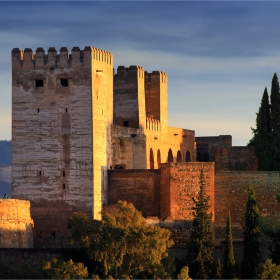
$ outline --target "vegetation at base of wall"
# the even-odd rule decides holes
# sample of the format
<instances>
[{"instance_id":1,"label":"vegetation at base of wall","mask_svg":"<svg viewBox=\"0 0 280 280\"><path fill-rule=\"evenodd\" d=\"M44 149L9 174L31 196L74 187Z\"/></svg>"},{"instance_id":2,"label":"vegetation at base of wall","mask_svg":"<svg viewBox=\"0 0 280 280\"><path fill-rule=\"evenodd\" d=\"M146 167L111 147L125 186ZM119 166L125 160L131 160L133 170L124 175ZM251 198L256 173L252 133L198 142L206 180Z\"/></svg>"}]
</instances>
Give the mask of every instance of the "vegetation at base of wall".
<instances>
[{"instance_id":1,"label":"vegetation at base of wall","mask_svg":"<svg viewBox=\"0 0 280 280\"><path fill-rule=\"evenodd\" d=\"M79 262L80 263L74 263L71 258L69 261L64 262L64 261L54 258L44 264L43 269L46 273L51 279L82 279L87 277L88 275L88 271L84 264Z\"/></svg>"},{"instance_id":2,"label":"vegetation at base of wall","mask_svg":"<svg viewBox=\"0 0 280 280\"><path fill-rule=\"evenodd\" d=\"M245 224L244 231L244 240L243 238L244 245L243 260L242 275L244 279L251 279L255 278L256 274L256 269L259 264L261 259L260 252L260 240L259 217L259 211L256 200L255 196L255 192L253 187L250 182L248 189L248 196L246 208Z\"/></svg>"},{"instance_id":3,"label":"vegetation at base of wall","mask_svg":"<svg viewBox=\"0 0 280 280\"><path fill-rule=\"evenodd\" d=\"M258 159L258 171L279 171L280 165L280 118L279 120L280 112L280 104L279 83L278 78L276 73L274 73L272 80L270 99L270 104L268 96L267 89L265 88L262 98L260 107L256 117L256 129L252 128L253 136L247 145L251 145L255 146L256 155Z\"/></svg>"},{"instance_id":4,"label":"vegetation at base of wall","mask_svg":"<svg viewBox=\"0 0 280 280\"><path fill-rule=\"evenodd\" d=\"M102 221L92 221L85 213L79 212L74 213L69 222L71 229L74 243L78 246L86 249L89 258L99 262L103 267L103 271L104 275L99 275L102 279L111 276L115 278L171 278L174 270L174 259L168 256L168 250L174 243L170 238L170 231L157 227L148 225L146 221L141 214L132 204L124 201L119 201L115 207L105 209L102 214Z\"/></svg>"},{"instance_id":5,"label":"vegetation at base of wall","mask_svg":"<svg viewBox=\"0 0 280 280\"><path fill-rule=\"evenodd\" d=\"M232 237L231 224L231 220L230 211L227 218L226 229L226 234L225 253L223 267L223 278L226 279L235 279L236 277L236 271L234 254Z\"/></svg>"},{"instance_id":6,"label":"vegetation at base of wall","mask_svg":"<svg viewBox=\"0 0 280 280\"><path fill-rule=\"evenodd\" d=\"M271 259L268 259L264 262L259 264L258 268L256 270L256 278L259 279L280 279L280 266L273 263Z\"/></svg>"},{"instance_id":7,"label":"vegetation at base of wall","mask_svg":"<svg viewBox=\"0 0 280 280\"><path fill-rule=\"evenodd\" d=\"M206 184L203 172L203 170L201 170L199 181L200 187L197 197L193 199L195 206L193 207L194 213L193 227L191 233L190 242L188 246L188 266L190 270L190 274L191 278L200 279L207 279L214 276L216 266L212 255L214 248L214 233L212 227L212 213L208 213L210 206L209 204L210 198L206 193Z\"/></svg>"},{"instance_id":8,"label":"vegetation at base of wall","mask_svg":"<svg viewBox=\"0 0 280 280\"><path fill-rule=\"evenodd\" d=\"M48 277L46 273L41 269L39 267L41 266L35 266L35 267L30 263L27 262L25 263L14 258L12 258L1 256L0 259L0 279L47 279Z\"/></svg>"}]
</instances>

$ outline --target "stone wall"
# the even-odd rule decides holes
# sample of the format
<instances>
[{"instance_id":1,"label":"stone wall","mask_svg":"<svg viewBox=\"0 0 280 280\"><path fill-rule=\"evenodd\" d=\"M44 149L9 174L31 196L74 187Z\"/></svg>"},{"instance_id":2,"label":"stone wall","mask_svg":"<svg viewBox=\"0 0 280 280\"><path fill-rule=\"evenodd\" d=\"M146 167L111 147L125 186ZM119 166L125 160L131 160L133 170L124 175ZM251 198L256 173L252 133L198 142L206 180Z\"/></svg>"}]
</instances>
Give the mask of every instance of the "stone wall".
<instances>
[{"instance_id":1,"label":"stone wall","mask_svg":"<svg viewBox=\"0 0 280 280\"><path fill-rule=\"evenodd\" d=\"M111 127L113 119L113 57L110 53L91 47L86 47L82 50L75 46L69 55L67 48L61 47L59 55L55 48L49 48L47 55L42 48L37 48L34 55L32 50L27 48L23 52L16 47L12 52L12 197L28 199L34 202L44 199L55 202L62 201L77 208L83 207L86 211L91 210L95 218L99 219L102 206L102 176L101 169L110 165L111 157Z\"/></svg>"},{"instance_id":2,"label":"stone wall","mask_svg":"<svg viewBox=\"0 0 280 280\"><path fill-rule=\"evenodd\" d=\"M163 219L169 218L173 220L184 220L189 221L193 220L193 212L192 208L194 205L192 198L196 198L200 185L199 181L201 170L203 169L206 186L206 190L207 194L210 198L210 205L209 212L212 212L213 216L213 221L215 220L214 209L215 202L214 189L214 163L199 163L188 162L184 163L169 163L161 165L161 206L161 214L160 218Z\"/></svg>"},{"instance_id":3,"label":"stone wall","mask_svg":"<svg viewBox=\"0 0 280 280\"><path fill-rule=\"evenodd\" d=\"M109 170L108 173L109 184L108 189L108 204L116 204L118 200L125 200L131 203L133 203L137 210L141 211L144 217L153 216L159 217L160 201L160 170Z\"/></svg>"},{"instance_id":4,"label":"stone wall","mask_svg":"<svg viewBox=\"0 0 280 280\"><path fill-rule=\"evenodd\" d=\"M233 172L219 172L215 174L215 226L225 226L228 213L230 210L233 227L243 228L245 220L245 214L248 195L248 184L251 182L255 189L257 203L261 214L271 218L276 218L280 216L280 205L276 202L275 194L280 194L280 178L278 172L245 172L239 171Z\"/></svg>"},{"instance_id":5,"label":"stone wall","mask_svg":"<svg viewBox=\"0 0 280 280\"><path fill-rule=\"evenodd\" d=\"M25 200L11 199L0 199L0 248L31 248L34 246L33 235L33 229L34 223L30 215L30 202Z\"/></svg>"}]
</instances>

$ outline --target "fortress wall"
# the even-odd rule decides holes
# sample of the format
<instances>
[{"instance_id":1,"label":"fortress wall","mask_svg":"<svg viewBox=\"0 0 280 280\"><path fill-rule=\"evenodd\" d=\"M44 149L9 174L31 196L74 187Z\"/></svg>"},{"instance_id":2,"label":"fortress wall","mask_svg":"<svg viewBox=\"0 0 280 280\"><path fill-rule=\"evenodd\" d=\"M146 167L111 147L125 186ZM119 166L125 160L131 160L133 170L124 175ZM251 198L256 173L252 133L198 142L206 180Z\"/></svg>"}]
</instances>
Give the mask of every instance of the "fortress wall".
<instances>
[{"instance_id":1,"label":"fortress wall","mask_svg":"<svg viewBox=\"0 0 280 280\"><path fill-rule=\"evenodd\" d=\"M34 246L33 233L33 229L34 223L30 215L30 202L25 200L11 199L0 199L0 248L31 248Z\"/></svg>"},{"instance_id":2,"label":"fortress wall","mask_svg":"<svg viewBox=\"0 0 280 280\"><path fill-rule=\"evenodd\" d=\"M139 66L130 66L128 69L123 66L118 66L117 73L114 78L114 124L121 126L133 127L134 128L144 127L146 122L145 99L144 76L144 69Z\"/></svg>"},{"instance_id":3,"label":"fortress wall","mask_svg":"<svg viewBox=\"0 0 280 280\"><path fill-rule=\"evenodd\" d=\"M146 169L146 136L142 132L141 128L136 129L136 128L125 127L121 126L113 125L112 132L112 141L111 146L113 158L112 163L112 169L117 169L121 168L130 169Z\"/></svg>"},{"instance_id":4,"label":"fortress wall","mask_svg":"<svg viewBox=\"0 0 280 280\"><path fill-rule=\"evenodd\" d=\"M169 197L170 201L170 211L168 216L167 211L163 209L166 205L161 205L161 218L169 218L175 220L193 220L193 212L192 208L194 205L194 203L191 199L196 197L199 190L199 179L201 170L202 168L204 172L204 176L206 184L206 190L207 194L210 198L210 207L209 212L213 212L213 221L215 220L214 209L215 202L214 189L214 163L187 163L172 163L162 164L161 169L169 169L169 190L164 191L168 197L168 192L170 193ZM167 180L166 176L162 174L162 181Z\"/></svg>"},{"instance_id":5,"label":"fortress wall","mask_svg":"<svg viewBox=\"0 0 280 280\"><path fill-rule=\"evenodd\" d=\"M145 72L145 90L146 110L146 114L147 118L148 118L160 121L161 126L161 130L165 130L167 127L168 118L167 101L167 73L160 71L154 71L150 73Z\"/></svg>"},{"instance_id":6,"label":"fortress wall","mask_svg":"<svg viewBox=\"0 0 280 280\"><path fill-rule=\"evenodd\" d=\"M108 195L108 204L116 204L118 200L125 200L131 203L133 203L136 208L141 211L144 217L153 216L159 216L160 192L160 172L157 170L109 170L108 173L109 180Z\"/></svg>"},{"instance_id":7,"label":"fortress wall","mask_svg":"<svg viewBox=\"0 0 280 280\"><path fill-rule=\"evenodd\" d=\"M221 171L231 170L233 171L237 170L244 171L257 171L258 169L258 160L255 153L255 148L253 147L241 146L236 147L238 146L234 147L223 147L225 148L218 147L216 148L215 159L215 168L216 172Z\"/></svg>"},{"instance_id":8,"label":"fortress wall","mask_svg":"<svg viewBox=\"0 0 280 280\"><path fill-rule=\"evenodd\" d=\"M261 214L271 218L279 218L280 212L280 205L276 202L275 194L280 194L280 178L278 172L251 172L233 171L229 172L223 171L225 172L216 172L215 177L215 226L225 226L229 209L231 213L232 225L234 227L244 227L246 206L248 195L247 191L248 185L251 182L255 189L257 203Z\"/></svg>"},{"instance_id":9,"label":"fortress wall","mask_svg":"<svg viewBox=\"0 0 280 280\"><path fill-rule=\"evenodd\" d=\"M218 135L220 136L200 137L195 137L195 139L197 147L197 160L201 162L210 162L215 160L215 156L216 148L219 147L223 148L224 147L232 147L232 136L230 135Z\"/></svg>"},{"instance_id":10,"label":"fortress wall","mask_svg":"<svg viewBox=\"0 0 280 280\"><path fill-rule=\"evenodd\" d=\"M92 210L96 218L100 218L102 199L101 166L106 167L111 159L110 140L111 132L113 100L113 58L110 53L90 47L81 50L77 47L73 47L71 55L64 46L58 55L55 48L49 48L47 55L42 48L37 48L35 55L30 48L23 51L13 48L12 55L12 191L13 197L25 198L35 202L43 199L53 201L64 201L77 209Z\"/></svg>"}]
</instances>

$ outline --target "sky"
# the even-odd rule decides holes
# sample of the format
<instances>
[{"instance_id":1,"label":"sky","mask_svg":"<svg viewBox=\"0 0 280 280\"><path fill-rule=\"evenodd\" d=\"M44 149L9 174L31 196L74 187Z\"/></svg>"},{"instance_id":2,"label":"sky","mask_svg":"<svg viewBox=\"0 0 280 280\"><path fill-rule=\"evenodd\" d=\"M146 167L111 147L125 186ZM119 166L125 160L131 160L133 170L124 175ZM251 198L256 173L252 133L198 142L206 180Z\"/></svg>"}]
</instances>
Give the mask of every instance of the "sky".
<instances>
[{"instance_id":1,"label":"sky","mask_svg":"<svg viewBox=\"0 0 280 280\"><path fill-rule=\"evenodd\" d=\"M157 70L166 72L168 76L168 103L169 125L194 130L196 136L232 135L234 146L245 146L252 137L251 127L255 127L256 112L259 108L262 95L265 87L270 91L273 74L279 72L280 64L280 2L255 1L177 1L88 1L84 2L70 1L55 2L33 1L29 2L21 1L0 1L0 140L11 140L11 49L16 48L32 48L33 52L39 47L43 47L47 53L48 47L54 47L59 51L60 47L67 47L69 51L75 46L83 47L91 46L111 52L114 57L114 67L136 65L142 66L148 73Z\"/></svg>"}]
</instances>

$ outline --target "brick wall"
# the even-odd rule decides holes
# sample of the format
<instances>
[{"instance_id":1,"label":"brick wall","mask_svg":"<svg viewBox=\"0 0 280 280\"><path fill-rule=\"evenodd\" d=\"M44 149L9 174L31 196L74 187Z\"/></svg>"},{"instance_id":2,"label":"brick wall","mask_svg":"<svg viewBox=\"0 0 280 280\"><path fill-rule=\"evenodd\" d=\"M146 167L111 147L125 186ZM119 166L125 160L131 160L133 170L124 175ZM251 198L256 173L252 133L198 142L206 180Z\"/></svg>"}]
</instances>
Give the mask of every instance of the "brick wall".
<instances>
[{"instance_id":1,"label":"brick wall","mask_svg":"<svg viewBox=\"0 0 280 280\"><path fill-rule=\"evenodd\" d=\"M116 204L118 200L125 200L131 203L133 203L136 208L141 211L144 217L151 216L159 216L159 207L160 201L159 197L160 181L160 170L109 170L108 173L109 184L108 185L108 204Z\"/></svg>"},{"instance_id":2,"label":"brick wall","mask_svg":"<svg viewBox=\"0 0 280 280\"><path fill-rule=\"evenodd\" d=\"M242 228L244 225L246 206L248 194L247 192L248 184L251 182L255 189L257 203L261 214L273 218L280 216L280 207L275 198L275 194L280 194L280 178L278 172L248 172L236 171L228 172L219 172L215 174L215 223L217 226L221 225L225 226L226 222L226 218L230 209L232 222L233 226Z\"/></svg>"}]
</instances>

